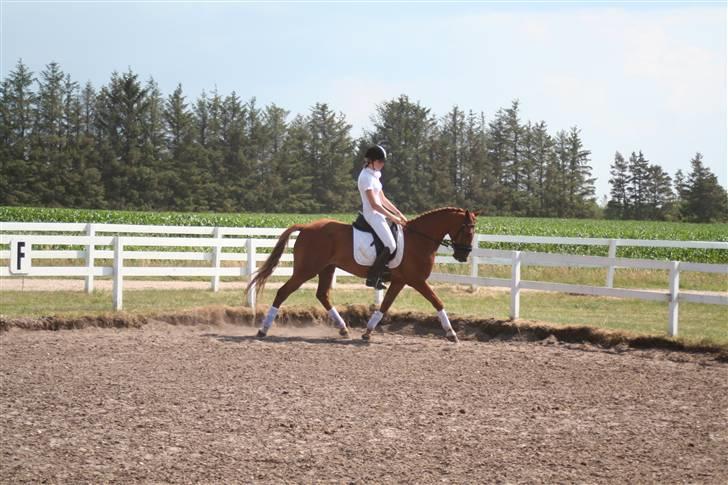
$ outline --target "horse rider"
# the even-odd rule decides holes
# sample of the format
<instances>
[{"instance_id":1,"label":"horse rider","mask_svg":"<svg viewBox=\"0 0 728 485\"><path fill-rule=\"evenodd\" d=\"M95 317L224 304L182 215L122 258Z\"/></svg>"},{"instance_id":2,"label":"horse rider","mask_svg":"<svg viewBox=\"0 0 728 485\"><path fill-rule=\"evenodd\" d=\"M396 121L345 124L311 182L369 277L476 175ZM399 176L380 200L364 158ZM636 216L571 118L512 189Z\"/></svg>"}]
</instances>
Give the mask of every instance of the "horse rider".
<instances>
[{"instance_id":1,"label":"horse rider","mask_svg":"<svg viewBox=\"0 0 728 485\"><path fill-rule=\"evenodd\" d=\"M377 234L385 246L383 251L379 254L370 268L367 276L366 285L378 289L386 289L382 282L382 275L390 258L396 249L396 242L387 223L387 219L403 226L407 224L407 219L385 195L380 181L381 171L384 167L387 155L383 147L375 145L368 148L365 154L364 165L358 177L358 187L362 201L362 212L365 219Z\"/></svg>"}]
</instances>

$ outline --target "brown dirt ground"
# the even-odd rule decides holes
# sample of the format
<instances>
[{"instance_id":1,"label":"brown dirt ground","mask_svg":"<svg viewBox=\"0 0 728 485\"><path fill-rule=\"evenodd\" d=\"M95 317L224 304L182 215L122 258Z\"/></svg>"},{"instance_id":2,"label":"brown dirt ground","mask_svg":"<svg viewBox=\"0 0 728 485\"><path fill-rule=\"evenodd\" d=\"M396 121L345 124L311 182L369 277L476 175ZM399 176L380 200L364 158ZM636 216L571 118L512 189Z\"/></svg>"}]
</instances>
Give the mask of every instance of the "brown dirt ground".
<instances>
[{"instance_id":1,"label":"brown dirt ground","mask_svg":"<svg viewBox=\"0 0 728 485\"><path fill-rule=\"evenodd\" d=\"M283 313L266 340L255 340L250 315L234 309L207 309L174 316L85 319L0 319L0 481L7 483L194 482L477 483L727 483L728 468L728 365L714 349L689 352L665 344L576 329L560 332L535 323L453 321L464 340L456 346L442 339L435 320L412 314L393 315L369 345L358 339L369 309L351 307L341 312L354 326L352 340L341 340L320 312ZM61 331L33 330L46 328L76 328Z\"/></svg>"}]
</instances>

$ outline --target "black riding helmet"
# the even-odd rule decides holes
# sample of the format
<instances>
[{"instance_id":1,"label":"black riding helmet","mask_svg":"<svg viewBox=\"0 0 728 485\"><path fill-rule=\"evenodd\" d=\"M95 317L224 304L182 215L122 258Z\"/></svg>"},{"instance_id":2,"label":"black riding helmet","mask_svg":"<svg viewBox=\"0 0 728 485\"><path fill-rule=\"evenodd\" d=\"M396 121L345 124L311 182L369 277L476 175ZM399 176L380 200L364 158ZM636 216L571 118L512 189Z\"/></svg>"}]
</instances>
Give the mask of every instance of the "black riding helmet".
<instances>
[{"instance_id":1,"label":"black riding helmet","mask_svg":"<svg viewBox=\"0 0 728 485\"><path fill-rule=\"evenodd\" d=\"M386 152L382 146L378 145L374 145L367 149L364 157L370 161L375 161L379 160L386 161L387 156Z\"/></svg>"}]
</instances>

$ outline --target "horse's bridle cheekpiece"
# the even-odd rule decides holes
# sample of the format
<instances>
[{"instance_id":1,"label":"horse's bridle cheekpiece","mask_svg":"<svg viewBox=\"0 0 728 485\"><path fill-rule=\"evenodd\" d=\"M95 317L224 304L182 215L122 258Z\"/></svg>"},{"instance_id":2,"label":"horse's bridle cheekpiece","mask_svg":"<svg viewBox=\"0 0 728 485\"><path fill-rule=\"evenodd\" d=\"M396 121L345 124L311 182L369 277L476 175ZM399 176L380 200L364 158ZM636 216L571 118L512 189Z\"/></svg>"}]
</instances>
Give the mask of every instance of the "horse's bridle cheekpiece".
<instances>
[{"instance_id":1,"label":"horse's bridle cheekpiece","mask_svg":"<svg viewBox=\"0 0 728 485\"><path fill-rule=\"evenodd\" d=\"M427 235L405 226L405 231L410 231L443 246L448 248L452 247L454 251L454 258L464 263L472 250L472 244L462 244L454 242L465 228L471 228L475 227L475 224L471 223L469 217L469 211L466 210L465 215L464 214L465 220L451 240L436 240ZM462 255L462 259L460 259L459 255Z\"/></svg>"}]
</instances>

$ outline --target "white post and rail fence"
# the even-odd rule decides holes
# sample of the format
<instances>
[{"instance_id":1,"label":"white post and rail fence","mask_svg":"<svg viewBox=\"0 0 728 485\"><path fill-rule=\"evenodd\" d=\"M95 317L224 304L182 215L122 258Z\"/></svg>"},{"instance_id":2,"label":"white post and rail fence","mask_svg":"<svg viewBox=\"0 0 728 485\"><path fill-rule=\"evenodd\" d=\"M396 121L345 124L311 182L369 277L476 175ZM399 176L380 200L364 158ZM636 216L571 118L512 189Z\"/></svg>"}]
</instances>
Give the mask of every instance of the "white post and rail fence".
<instances>
[{"instance_id":1,"label":"white post and rail fence","mask_svg":"<svg viewBox=\"0 0 728 485\"><path fill-rule=\"evenodd\" d=\"M248 279L256 271L258 261L264 261L284 229L177 226L153 226L110 224L0 222L0 260L8 260L0 268L0 277L82 277L85 281L85 292L93 293L95 277L112 278L112 303L114 311L123 309L124 279L144 277L210 277L210 290L219 291L221 277ZM507 288L510 292L510 318L519 319L521 290L533 290L656 301L668 303L668 335L678 335L678 311L680 302L728 305L728 290L718 293L679 291L679 276L681 272L717 273L728 277L728 265L627 258L616 257L617 246L626 246L728 250L728 242L678 241L485 235L477 235L469 263L459 263L445 252L437 256L436 263L470 265L470 274L432 273L430 281L456 284ZM523 280L520 275L524 266L586 267L606 269L607 278L604 287ZM613 288L614 273L617 268L629 268L668 271L669 286L665 291ZM566 245L599 245L608 247L608 256L588 256L479 248L480 243L500 243ZM483 264L507 265L511 267L511 278L479 277L479 266ZM290 276L293 268L284 264L276 268L272 276ZM79 262L72 265L38 265L43 260ZM255 306L255 291L248 293L246 305ZM289 251L280 258L284 263L293 261ZM376 303L381 302L382 291L374 293ZM337 269L336 276L348 276L346 272ZM295 233L288 245L289 250L295 241ZM158 264L140 266L153 261Z\"/></svg>"}]
</instances>

